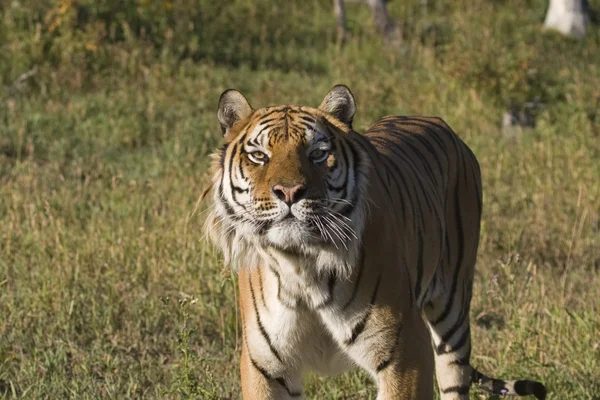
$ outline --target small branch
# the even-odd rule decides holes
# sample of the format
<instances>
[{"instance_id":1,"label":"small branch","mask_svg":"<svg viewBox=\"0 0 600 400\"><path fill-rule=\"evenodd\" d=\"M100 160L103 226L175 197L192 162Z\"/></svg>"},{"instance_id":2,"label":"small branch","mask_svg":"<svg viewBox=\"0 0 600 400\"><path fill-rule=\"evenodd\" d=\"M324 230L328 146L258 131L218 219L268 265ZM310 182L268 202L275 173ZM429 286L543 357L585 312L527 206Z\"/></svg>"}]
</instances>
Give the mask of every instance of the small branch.
<instances>
[{"instance_id":1,"label":"small branch","mask_svg":"<svg viewBox=\"0 0 600 400\"><path fill-rule=\"evenodd\" d=\"M14 96L15 92L22 89L22 88L27 80L37 74L38 70L37 66L34 67L28 71L20 75L8 88L10 96Z\"/></svg>"}]
</instances>

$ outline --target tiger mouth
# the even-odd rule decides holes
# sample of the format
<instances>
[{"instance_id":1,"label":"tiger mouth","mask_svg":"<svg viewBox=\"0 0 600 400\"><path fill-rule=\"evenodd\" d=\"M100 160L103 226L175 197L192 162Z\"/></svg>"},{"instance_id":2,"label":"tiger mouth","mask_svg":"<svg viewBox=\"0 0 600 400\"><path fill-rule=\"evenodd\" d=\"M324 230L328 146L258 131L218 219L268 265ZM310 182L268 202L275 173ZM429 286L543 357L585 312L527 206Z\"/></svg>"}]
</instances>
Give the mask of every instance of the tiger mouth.
<instances>
[{"instance_id":1,"label":"tiger mouth","mask_svg":"<svg viewBox=\"0 0 600 400\"><path fill-rule=\"evenodd\" d=\"M300 220L290 211L279 221L295 220Z\"/></svg>"},{"instance_id":2,"label":"tiger mouth","mask_svg":"<svg viewBox=\"0 0 600 400\"><path fill-rule=\"evenodd\" d=\"M260 230L260 234L264 235L268 234L269 230L276 228L282 229L288 231L296 231L296 233L300 233L297 231L302 231L308 233L314 234L318 232L318 230L316 226L312 220L302 220L290 212L281 219L272 221L262 226Z\"/></svg>"}]
</instances>

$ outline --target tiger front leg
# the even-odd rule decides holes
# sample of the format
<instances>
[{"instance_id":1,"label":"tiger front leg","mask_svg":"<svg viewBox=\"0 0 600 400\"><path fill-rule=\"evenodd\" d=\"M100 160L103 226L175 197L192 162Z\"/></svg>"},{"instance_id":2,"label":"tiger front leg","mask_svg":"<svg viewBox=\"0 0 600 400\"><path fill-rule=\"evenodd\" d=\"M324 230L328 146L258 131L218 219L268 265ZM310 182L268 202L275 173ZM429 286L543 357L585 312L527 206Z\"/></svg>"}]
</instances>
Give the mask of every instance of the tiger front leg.
<instances>
[{"instance_id":1,"label":"tiger front leg","mask_svg":"<svg viewBox=\"0 0 600 400\"><path fill-rule=\"evenodd\" d=\"M243 341L240 367L243 398L251 400L268 400L303 399L300 368L302 367L299 357L303 341L298 327L304 316L290 305L284 306L277 298L280 291L278 287L270 287L278 281L262 267L240 269L238 282L239 286Z\"/></svg>"},{"instance_id":2,"label":"tiger front leg","mask_svg":"<svg viewBox=\"0 0 600 400\"><path fill-rule=\"evenodd\" d=\"M344 342L347 353L353 360L374 377L378 387L378 400L405 400L412 399L425 400L433 398L433 386L434 364L429 334L425 325L421 318L415 315L408 318L397 315L389 306L380 306L374 305L368 314L367 318L352 329L352 335Z\"/></svg>"},{"instance_id":3,"label":"tiger front leg","mask_svg":"<svg viewBox=\"0 0 600 400\"><path fill-rule=\"evenodd\" d=\"M401 331L389 362L378 365L375 370L378 387L378 400L415 399L433 399L433 387L434 365L429 335L422 321L410 321L416 325L404 326Z\"/></svg>"}]
</instances>

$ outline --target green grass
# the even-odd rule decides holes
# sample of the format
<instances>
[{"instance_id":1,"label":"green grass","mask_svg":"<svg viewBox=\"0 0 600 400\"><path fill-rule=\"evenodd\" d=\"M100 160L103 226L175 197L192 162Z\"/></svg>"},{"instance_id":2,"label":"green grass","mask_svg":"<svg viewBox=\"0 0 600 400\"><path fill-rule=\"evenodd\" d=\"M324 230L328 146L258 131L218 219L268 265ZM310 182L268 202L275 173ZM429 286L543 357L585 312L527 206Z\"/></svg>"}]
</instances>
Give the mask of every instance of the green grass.
<instances>
[{"instance_id":1,"label":"green grass","mask_svg":"<svg viewBox=\"0 0 600 400\"><path fill-rule=\"evenodd\" d=\"M205 205L196 203L207 183L208 154L222 142L215 114L219 94L232 86L243 91L255 107L285 102L316 105L334 83L347 83L359 101L355 127L362 132L381 115L392 114L441 115L473 149L481 164L484 182L484 219L472 310L474 344L473 363L485 372L502 377L531 377L547 383L551 399L599 399L600 379L600 30L594 24L583 43L541 30L546 1L505 2L434 1L428 18L420 18L419 2L391 1L391 10L402 26L404 41L400 48L382 48L365 6L349 4L348 11L352 39L342 48L335 47L335 27L329 1L294 1L285 9L270 1L233 0L226 8L208 0L139 2L115 12L114 2L82 0L61 9L59 3L14 1L0 7L0 121L0 398L96 399L101 398L238 398L239 316L236 310L236 278L201 236ZM374 387L366 376L358 372L335 378L306 377L309 399L374 398ZM538 125L515 140L503 138L499 127L502 114L508 107L519 107L536 96L547 104L538 114ZM9 88L20 74L37 66L37 74L11 92ZM435 24L435 37L423 28L429 21Z\"/></svg>"}]
</instances>

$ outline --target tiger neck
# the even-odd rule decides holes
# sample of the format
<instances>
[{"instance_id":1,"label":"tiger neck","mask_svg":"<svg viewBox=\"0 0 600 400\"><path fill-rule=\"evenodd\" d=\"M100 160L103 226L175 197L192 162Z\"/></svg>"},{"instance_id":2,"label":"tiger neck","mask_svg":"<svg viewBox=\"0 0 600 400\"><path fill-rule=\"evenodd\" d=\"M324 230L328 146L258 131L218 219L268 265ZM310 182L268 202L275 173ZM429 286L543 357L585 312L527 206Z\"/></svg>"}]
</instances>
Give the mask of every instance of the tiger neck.
<instances>
[{"instance_id":1,"label":"tiger neck","mask_svg":"<svg viewBox=\"0 0 600 400\"><path fill-rule=\"evenodd\" d=\"M350 275L358 262L360 250L360 240L354 240L348 243L344 249L339 249L322 246L307 247L301 251L280 249L269 246L263 249L267 256L262 258L267 262L284 263L290 267L296 274L300 271L310 271L318 275L328 275L333 273L341 277L346 277Z\"/></svg>"},{"instance_id":2,"label":"tiger neck","mask_svg":"<svg viewBox=\"0 0 600 400\"><path fill-rule=\"evenodd\" d=\"M356 240L356 243L343 252L318 249L311 253L300 253L278 249L270 247L264 249L263 266L274 272L280 279L281 289L288 297L298 299L310 309L319 309L321 305L325 304L330 301L332 296L331 290L333 283L341 281L349 282L350 278L354 275L359 263L360 242Z\"/></svg>"}]
</instances>

